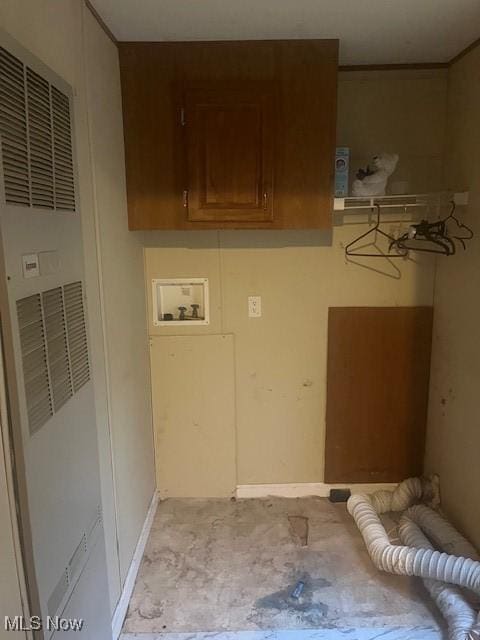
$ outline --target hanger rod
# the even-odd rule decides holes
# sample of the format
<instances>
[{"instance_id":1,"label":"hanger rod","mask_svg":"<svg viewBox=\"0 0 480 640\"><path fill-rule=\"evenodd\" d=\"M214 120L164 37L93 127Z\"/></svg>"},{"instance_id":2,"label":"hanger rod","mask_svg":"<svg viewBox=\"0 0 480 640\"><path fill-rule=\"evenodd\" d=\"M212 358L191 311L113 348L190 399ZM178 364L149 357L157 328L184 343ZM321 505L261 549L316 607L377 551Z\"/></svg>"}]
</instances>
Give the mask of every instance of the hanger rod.
<instances>
[{"instance_id":1,"label":"hanger rod","mask_svg":"<svg viewBox=\"0 0 480 640\"><path fill-rule=\"evenodd\" d=\"M437 193L416 194L398 195L391 195L357 198L359 197L334 198L334 211L341 211L365 209L371 209L378 205L383 209L394 208L400 208L405 210L409 208L424 207L435 205L446 204L453 199L458 206L468 205L468 192L450 193L452 192L441 192Z\"/></svg>"}]
</instances>

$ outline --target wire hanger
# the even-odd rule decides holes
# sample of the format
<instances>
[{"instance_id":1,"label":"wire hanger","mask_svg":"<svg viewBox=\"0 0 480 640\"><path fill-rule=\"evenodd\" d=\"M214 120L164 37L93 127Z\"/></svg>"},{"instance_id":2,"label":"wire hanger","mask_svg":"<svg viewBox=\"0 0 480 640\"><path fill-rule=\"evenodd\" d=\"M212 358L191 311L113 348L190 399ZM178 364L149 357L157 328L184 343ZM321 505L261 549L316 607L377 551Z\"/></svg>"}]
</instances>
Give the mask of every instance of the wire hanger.
<instances>
[{"instance_id":1,"label":"wire hanger","mask_svg":"<svg viewBox=\"0 0 480 640\"><path fill-rule=\"evenodd\" d=\"M409 251L413 251L440 254L450 256L456 252L455 242L446 234L446 225L443 220L430 223L426 220L423 220L419 223L410 225L408 231L401 236L392 241L390 248L394 246Z\"/></svg>"},{"instance_id":2,"label":"wire hanger","mask_svg":"<svg viewBox=\"0 0 480 640\"><path fill-rule=\"evenodd\" d=\"M374 227L362 234L346 245L345 250L345 254L348 256L377 258L405 258L408 254L408 249L400 245L397 246L395 242L395 238L380 229L380 205L376 202L374 206L377 208L377 219ZM372 244L374 247L378 233L389 240L389 253L384 253L380 251L375 253L356 251L351 248L361 240L371 235L374 235L374 240ZM398 250L394 253L390 253L393 245ZM363 249L366 245L362 245L359 249Z\"/></svg>"},{"instance_id":3,"label":"wire hanger","mask_svg":"<svg viewBox=\"0 0 480 640\"><path fill-rule=\"evenodd\" d=\"M469 240L474 237L474 233L472 229L460 221L455 215L456 203L452 199L451 204L451 210L449 214L444 221L446 224L451 218L456 224L459 229L463 229L467 231L467 235L459 236L454 235L453 238L460 241L464 249L466 249L466 245L464 240Z\"/></svg>"},{"instance_id":4,"label":"wire hanger","mask_svg":"<svg viewBox=\"0 0 480 640\"><path fill-rule=\"evenodd\" d=\"M452 207L450 213L446 218L432 222L423 219L420 223L411 225L406 233L391 242L390 249L394 246L403 249L429 253L442 254L448 256L456 254L456 246L454 240L459 240L465 250L466 246L464 241L473 238L473 231L469 227L458 220L454 214L456 206L454 201L451 202ZM448 230L448 220L454 220L458 228L466 230L467 235L449 235Z\"/></svg>"}]
</instances>

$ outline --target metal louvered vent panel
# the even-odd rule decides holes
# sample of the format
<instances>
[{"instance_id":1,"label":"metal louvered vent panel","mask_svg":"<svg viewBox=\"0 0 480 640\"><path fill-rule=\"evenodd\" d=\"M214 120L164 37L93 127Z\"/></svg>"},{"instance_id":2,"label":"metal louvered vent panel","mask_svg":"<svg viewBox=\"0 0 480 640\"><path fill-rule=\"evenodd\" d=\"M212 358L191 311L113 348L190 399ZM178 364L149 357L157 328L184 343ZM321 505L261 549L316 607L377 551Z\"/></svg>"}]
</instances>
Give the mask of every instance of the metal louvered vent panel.
<instances>
[{"instance_id":1,"label":"metal louvered vent panel","mask_svg":"<svg viewBox=\"0 0 480 640\"><path fill-rule=\"evenodd\" d=\"M68 97L52 86L53 131L54 135L54 161L55 183L55 205L56 209L62 209L71 211L75 211L75 193L71 131L71 123L69 103Z\"/></svg>"},{"instance_id":2,"label":"metal louvered vent panel","mask_svg":"<svg viewBox=\"0 0 480 640\"><path fill-rule=\"evenodd\" d=\"M32 434L40 428L90 380L88 347L82 282L78 281L24 298L17 301L17 314L19 329L29 430Z\"/></svg>"},{"instance_id":3,"label":"metal louvered vent panel","mask_svg":"<svg viewBox=\"0 0 480 640\"><path fill-rule=\"evenodd\" d=\"M82 285L82 282L76 282L64 286L64 294L68 341L72 374L74 392L78 391L90 378L88 348Z\"/></svg>"},{"instance_id":4,"label":"metal louvered vent panel","mask_svg":"<svg viewBox=\"0 0 480 640\"><path fill-rule=\"evenodd\" d=\"M17 301L17 313L19 326L24 379L29 427L30 433L33 433L43 426L53 414L53 409L51 400L44 329L40 293Z\"/></svg>"},{"instance_id":5,"label":"metal louvered vent panel","mask_svg":"<svg viewBox=\"0 0 480 640\"><path fill-rule=\"evenodd\" d=\"M50 86L48 82L27 67L27 108L30 151L31 200L33 206L54 209L54 189L53 166L51 110L50 97Z\"/></svg>"},{"instance_id":6,"label":"metal louvered vent panel","mask_svg":"<svg viewBox=\"0 0 480 640\"><path fill-rule=\"evenodd\" d=\"M97 506L92 523L86 530L82 532L80 540L70 559L67 566L63 571L47 602L47 609L50 616L57 614L63 602L70 597L71 593L75 587L88 559L88 553L94 546L102 529L102 514L101 507Z\"/></svg>"},{"instance_id":7,"label":"metal louvered vent panel","mask_svg":"<svg viewBox=\"0 0 480 640\"><path fill-rule=\"evenodd\" d=\"M45 328L47 341L48 362L55 413L71 398L73 394L69 361L62 288L58 287L42 293L42 298Z\"/></svg>"},{"instance_id":8,"label":"metal louvered vent panel","mask_svg":"<svg viewBox=\"0 0 480 640\"><path fill-rule=\"evenodd\" d=\"M37 207L52 210L75 211L75 187L70 104L68 96L0 46L0 138L2 149L5 196L7 203Z\"/></svg>"},{"instance_id":9,"label":"metal louvered vent panel","mask_svg":"<svg viewBox=\"0 0 480 640\"><path fill-rule=\"evenodd\" d=\"M18 204L26 206L30 206L29 169L25 99L24 72L23 64L4 49L0 47L0 137L1 141L5 196L7 203Z\"/></svg>"}]
</instances>

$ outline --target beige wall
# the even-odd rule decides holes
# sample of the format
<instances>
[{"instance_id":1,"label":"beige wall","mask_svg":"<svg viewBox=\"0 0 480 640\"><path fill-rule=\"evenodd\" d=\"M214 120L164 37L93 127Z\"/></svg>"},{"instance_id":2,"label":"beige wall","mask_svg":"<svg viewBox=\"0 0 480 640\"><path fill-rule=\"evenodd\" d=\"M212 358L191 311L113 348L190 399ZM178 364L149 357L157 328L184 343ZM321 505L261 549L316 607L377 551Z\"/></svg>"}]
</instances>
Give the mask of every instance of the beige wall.
<instances>
[{"instance_id":1,"label":"beige wall","mask_svg":"<svg viewBox=\"0 0 480 640\"><path fill-rule=\"evenodd\" d=\"M439 258L435 286L435 317L426 466L428 471L440 473L443 505L452 521L480 548L480 465L478 459L480 448L480 415L477 404L480 390L480 219L480 48L478 47L450 68L449 76L448 123L445 173L447 185L456 190L470 190L470 203L467 212L459 214L477 233L467 250L448 260Z\"/></svg>"},{"instance_id":2,"label":"beige wall","mask_svg":"<svg viewBox=\"0 0 480 640\"><path fill-rule=\"evenodd\" d=\"M358 71L340 73L338 101L338 129L337 142L339 146L350 146L352 150L351 167L351 179L359 167L365 166L371 157L382 151L399 153L400 160L392 181L408 181L411 194L440 189L443 172L443 157L446 120L447 70Z\"/></svg>"},{"instance_id":3,"label":"beige wall","mask_svg":"<svg viewBox=\"0 0 480 640\"><path fill-rule=\"evenodd\" d=\"M127 232L122 126L117 51L79 0L4 0L0 4L0 26L69 83L75 89L74 113L84 248L92 370L95 392L102 488L102 501L108 565L111 610L115 607L154 489L154 472L152 454L151 415L149 399L148 354L145 333L143 254L133 235Z\"/></svg>"},{"instance_id":4,"label":"beige wall","mask_svg":"<svg viewBox=\"0 0 480 640\"><path fill-rule=\"evenodd\" d=\"M4 627L5 616L13 617L17 615L27 615L23 608L22 599L22 593L24 593L24 578L21 564L17 567L18 539L18 530L15 518L15 509L11 470L9 462L8 421L6 399L6 392L4 384L3 366L0 361L0 515L0 626L0 640L6 640L12 636ZM23 633L20 637L26 637Z\"/></svg>"},{"instance_id":5,"label":"beige wall","mask_svg":"<svg viewBox=\"0 0 480 640\"><path fill-rule=\"evenodd\" d=\"M143 248L136 236L128 231L122 111L118 50L105 34L89 10L84 10L84 45L86 72L86 90L95 214L98 267L103 328L110 431L112 448L121 583L125 580L155 487L148 340L145 329L145 300Z\"/></svg>"},{"instance_id":6,"label":"beige wall","mask_svg":"<svg viewBox=\"0 0 480 640\"><path fill-rule=\"evenodd\" d=\"M335 229L332 247L298 246L296 239L291 246L282 246L279 237L262 236L263 246L254 247L258 237L242 232L218 233L219 249L195 249L196 238L190 238L190 248L166 247L146 250L147 279L180 275L209 277L212 321L211 327L198 327L197 333L233 333L235 338L236 405L238 484L261 483L322 482L324 463L327 314L328 306L359 305L427 305L432 303L433 267L430 258L401 264L402 276L399 280L345 262L341 243L362 230L358 226ZM247 318L247 295L262 295L262 319ZM188 329L151 327L152 335L171 333L194 333ZM209 408L213 420L218 408L212 403ZM284 242L292 242L291 234L286 234ZM217 447L221 448L227 444L219 440Z\"/></svg>"},{"instance_id":7,"label":"beige wall","mask_svg":"<svg viewBox=\"0 0 480 640\"><path fill-rule=\"evenodd\" d=\"M22 615L23 611L19 581L17 570L15 550L13 535L13 523L10 517L10 509L3 447L0 437L0 507L2 515L0 522L0 619L2 623L0 627L0 639L4 640L11 637L11 632L7 632L4 628L4 622L5 616L13 617L17 615Z\"/></svg>"},{"instance_id":8,"label":"beige wall","mask_svg":"<svg viewBox=\"0 0 480 640\"><path fill-rule=\"evenodd\" d=\"M235 388L237 443L237 484L323 482L325 432L327 313L329 306L358 305L430 305L433 293L433 261L427 256L399 264L401 278L390 264L366 262L367 266L378 267L381 273L345 261L343 245L367 227L348 224L334 229L333 237L319 232L209 232L141 233L146 247L146 277L149 296L152 278L175 277L208 277L210 281L211 326L198 328L152 327L151 300L148 316L150 335L232 333L235 337ZM442 71L346 73L340 75L338 143L356 148L354 156L362 163L378 151L398 151L401 156L399 175L410 180L420 190L441 188L441 158L444 138L446 107L446 74ZM246 298L250 295L261 295L263 314L261 319L248 319Z\"/></svg>"}]
</instances>

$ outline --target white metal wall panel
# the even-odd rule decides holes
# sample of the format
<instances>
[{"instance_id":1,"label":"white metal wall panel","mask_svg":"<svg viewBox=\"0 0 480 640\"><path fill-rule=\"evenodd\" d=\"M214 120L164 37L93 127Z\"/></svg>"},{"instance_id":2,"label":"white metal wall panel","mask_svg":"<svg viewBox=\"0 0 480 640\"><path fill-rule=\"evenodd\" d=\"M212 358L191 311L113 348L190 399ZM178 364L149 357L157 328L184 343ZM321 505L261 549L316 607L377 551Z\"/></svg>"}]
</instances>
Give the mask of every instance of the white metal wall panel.
<instances>
[{"instance_id":1,"label":"white metal wall panel","mask_svg":"<svg viewBox=\"0 0 480 640\"><path fill-rule=\"evenodd\" d=\"M110 632L105 552L99 507L101 503L97 436L93 389L88 366L88 328L84 316L86 308L81 220L77 197L72 90L64 81L0 29L0 80L7 76L7 85L0 81L0 220L4 267L7 277L8 305L13 334L21 430L23 443L35 569L42 613L45 618L55 610L62 611L66 603L74 616L92 615L86 637L106 638ZM49 261L49 269L35 277L24 278L21 256L44 253L56 258ZM101 605L101 611L93 606L90 600ZM24 74L24 87L22 92L21 68Z\"/></svg>"}]
</instances>

